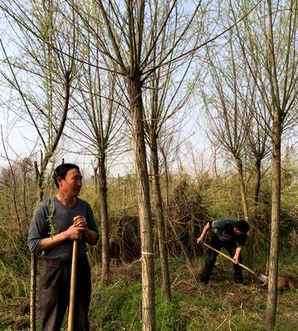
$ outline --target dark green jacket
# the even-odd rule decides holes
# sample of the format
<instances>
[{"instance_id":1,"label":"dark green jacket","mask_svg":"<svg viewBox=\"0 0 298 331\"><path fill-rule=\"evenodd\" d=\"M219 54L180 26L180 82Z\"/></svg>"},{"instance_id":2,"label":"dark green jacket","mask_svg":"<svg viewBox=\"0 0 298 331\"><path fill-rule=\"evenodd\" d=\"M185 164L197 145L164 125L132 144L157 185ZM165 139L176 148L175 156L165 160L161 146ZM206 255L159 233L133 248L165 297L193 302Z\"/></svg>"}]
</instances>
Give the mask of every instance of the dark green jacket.
<instances>
[{"instance_id":1,"label":"dark green jacket","mask_svg":"<svg viewBox=\"0 0 298 331\"><path fill-rule=\"evenodd\" d=\"M246 234L236 235L234 232L234 228L237 222L237 220L225 219L218 219L210 223L211 229L211 233L217 237L220 241L225 242L235 242L237 246L241 246L245 245L247 239L247 235Z\"/></svg>"}]
</instances>

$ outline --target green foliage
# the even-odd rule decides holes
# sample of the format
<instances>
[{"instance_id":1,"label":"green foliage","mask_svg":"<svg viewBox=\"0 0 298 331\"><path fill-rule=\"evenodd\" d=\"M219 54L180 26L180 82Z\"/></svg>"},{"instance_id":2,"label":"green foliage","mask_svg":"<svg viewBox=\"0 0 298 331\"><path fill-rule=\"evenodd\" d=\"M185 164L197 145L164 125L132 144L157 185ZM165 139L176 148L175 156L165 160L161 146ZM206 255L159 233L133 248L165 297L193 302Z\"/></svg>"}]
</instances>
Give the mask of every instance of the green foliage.
<instances>
[{"instance_id":1,"label":"green foliage","mask_svg":"<svg viewBox=\"0 0 298 331\"><path fill-rule=\"evenodd\" d=\"M223 263L218 259L220 267L227 271L219 282L214 276L216 286L209 288L195 285L187 267L176 238L168 225L168 244L171 255L170 260L171 277L173 284L173 301L169 304L165 303L160 289L156 288L156 328L163 331L174 330L180 331L197 330L263 330L263 320L266 303L266 290L256 290L252 283L238 289L233 283L223 281L231 277L231 265ZM27 228L35 205L35 185L33 179L33 169L30 164L22 163L14 168L14 174L6 169L0 173L1 210L0 215L0 320L5 317L7 321L3 329L0 321L0 330L12 330L17 307L20 301L28 301L30 261L26 241ZM234 173L216 176L203 172L194 177L186 175L172 176L170 180L167 219L172 221L179 239L190 252L196 245L192 245L198 231L207 219L221 217L237 217L242 214L238 178ZM95 330L141 330L141 284L128 282L125 275L116 274L116 283L110 286L94 288L91 309L91 321ZM297 165L291 160L283 164L282 185L280 233L282 253L280 260L280 275L298 275L296 252L298 245L298 219L297 198L298 194L297 173ZM271 177L269 172L263 178L259 202L253 225L255 230L251 244L246 246L243 251L244 262L258 271L264 272L269 248L269 236L271 212ZM108 194L112 236L117 236L120 222L113 222L121 216L131 217L137 215L136 184L135 176L129 175L125 177L110 178ZM277 328L278 331L296 330L295 309L297 305L297 291L289 291L279 296ZM92 182L88 182L84 187L82 198L90 202L98 217L100 208L95 188ZM92 262L98 261L98 246L91 249ZM249 204L252 205L253 185L248 185ZM156 258L157 265L155 279L158 284L159 268ZM165 198L165 183L162 179L162 190ZM250 254L253 259L254 265L247 259ZM29 318L24 314L22 321ZM9 316L8 307L12 312ZM12 204L13 198L17 202Z\"/></svg>"},{"instance_id":2,"label":"green foliage","mask_svg":"<svg viewBox=\"0 0 298 331\"><path fill-rule=\"evenodd\" d=\"M91 320L95 323L96 329L103 330L120 330L129 325L132 329L139 327L140 323L138 311L140 310L140 294L141 288L139 284L135 284L131 286L127 286L125 283L120 282L110 287L101 287L96 289L92 303L91 316Z\"/></svg>"},{"instance_id":3,"label":"green foliage","mask_svg":"<svg viewBox=\"0 0 298 331\"><path fill-rule=\"evenodd\" d=\"M157 330L166 331L181 331L186 330L186 325L187 321L181 315L179 309L179 303L183 296L176 294L174 294L172 299L170 303L167 303L164 298L162 292L159 287L156 291L156 312L157 326Z\"/></svg>"},{"instance_id":4,"label":"green foliage","mask_svg":"<svg viewBox=\"0 0 298 331\"><path fill-rule=\"evenodd\" d=\"M141 319L141 284L139 283L128 284L124 282L119 282L111 286L105 288L103 287L97 288L92 302L91 319L94 326L97 330L142 330ZM168 304L165 302L160 289L157 289L156 294L156 326L157 330L164 331L185 330L186 321L179 315L178 296L174 296L172 302Z\"/></svg>"},{"instance_id":5,"label":"green foliage","mask_svg":"<svg viewBox=\"0 0 298 331\"><path fill-rule=\"evenodd\" d=\"M231 218L237 218L243 214L241 204L241 198L239 185L239 181L237 175L233 174L226 174L222 176L212 177L209 180L209 184L206 188L204 194L205 198L208 202L208 209L209 213L212 218L220 218L224 217Z\"/></svg>"},{"instance_id":6,"label":"green foliage","mask_svg":"<svg viewBox=\"0 0 298 331\"><path fill-rule=\"evenodd\" d=\"M0 303L4 303L8 300L15 298L27 296L28 292L27 281L22 276L21 270L16 265L10 266L6 263L0 260L0 289L1 287L0 296Z\"/></svg>"},{"instance_id":7,"label":"green foliage","mask_svg":"<svg viewBox=\"0 0 298 331\"><path fill-rule=\"evenodd\" d=\"M27 277L30 273L29 270L30 262L22 256L1 256L0 263L0 330L6 331L13 330L27 330L28 326L29 316L24 313L25 307L29 307L29 278ZM22 324L25 327L21 327ZM28 309L26 309L27 313Z\"/></svg>"}]
</instances>

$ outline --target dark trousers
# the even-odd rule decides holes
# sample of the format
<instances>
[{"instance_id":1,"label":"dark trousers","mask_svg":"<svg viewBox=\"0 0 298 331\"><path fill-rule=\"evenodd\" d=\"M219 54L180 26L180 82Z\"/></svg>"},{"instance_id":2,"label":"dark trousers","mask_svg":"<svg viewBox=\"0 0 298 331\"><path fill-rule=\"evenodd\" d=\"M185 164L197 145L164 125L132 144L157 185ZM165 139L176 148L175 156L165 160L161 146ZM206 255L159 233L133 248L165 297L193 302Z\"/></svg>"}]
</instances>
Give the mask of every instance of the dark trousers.
<instances>
[{"instance_id":1,"label":"dark trousers","mask_svg":"<svg viewBox=\"0 0 298 331\"><path fill-rule=\"evenodd\" d=\"M218 253L217 253L210 249L208 249L204 267L199 277L200 281L203 282L208 283L212 273L216 260ZM235 253L237 247L234 241L228 241L224 242L218 239L218 237L214 235L215 236L211 236L210 246L218 250L225 248L228 252L231 257L233 257ZM242 274L242 270L240 266L236 264L234 264L234 281L237 282L241 283L243 281ZM241 263L241 256L239 262Z\"/></svg>"},{"instance_id":2,"label":"dark trousers","mask_svg":"<svg viewBox=\"0 0 298 331\"><path fill-rule=\"evenodd\" d=\"M41 277L40 300L40 312L42 323L42 331L58 331L62 326L63 321L69 302L69 296L71 272L71 261L46 260L48 261L44 261L44 269ZM76 331L89 331L89 327L88 314L91 295L91 280L89 264L87 258L78 258L77 271L76 292L75 299L74 326Z\"/></svg>"}]
</instances>

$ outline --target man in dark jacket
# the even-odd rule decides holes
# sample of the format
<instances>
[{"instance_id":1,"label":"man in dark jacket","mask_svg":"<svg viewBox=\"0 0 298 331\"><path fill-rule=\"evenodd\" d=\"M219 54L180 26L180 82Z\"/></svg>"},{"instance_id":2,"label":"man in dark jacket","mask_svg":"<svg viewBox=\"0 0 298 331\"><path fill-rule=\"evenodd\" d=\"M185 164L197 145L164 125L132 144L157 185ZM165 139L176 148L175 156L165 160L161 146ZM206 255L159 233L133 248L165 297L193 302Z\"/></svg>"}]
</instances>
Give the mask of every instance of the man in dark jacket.
<instances>
[{"instance_id":1,"label":"man in dark jacket","mask_svg":"<svg viewBox=\"0 0 298 331\"><path fill-rule=\"evenodd\" d=\"M210 245L217 250L226 249L234 261L234 280L238 283L242 283L243 279L242 274L242 270L238 263L241 263L241 248L246 242L247 238L247 234L249 230L249 224L243 220L238 220L220 219L212 222L208 222L205 226L200 236L198 237L197 242L198 244L204 241L206 235L210 232L211 236L210 239ZM218 254L214 251L208 248L207 255L204 267L199 277L200 281L207 284L209 280Z\"/></svg>"},{"instance_id":2,"label":"man in dark jacket","mask_svg":"<svg viewBox=\"0 0 298 331\"><path fill-rule=\"evenodd\" d=\"M58 190L57 194L53 197L49 198L42 202L36 211L29 229L28 240L28 245L31 252L39 254L43 256L44 266L44 271L40 278L40 311L42 323L42 330L47 331L56 331L60 330L69 300L69 296L71 269L71 264L73 241L77 239L78 245L77 278L77 282L75 302L75 319L74 323L76 331L89 331L89 326L88 313L91 294L91 284L90 269L86 254L87 248L87 244L95 245L98 239L98 229L93 214L92 210L88 203L78 198L79 193L82 185L82 177L79 167L73 164L66 163L59 166L55 169L54 176L54 180Z\"/></svg>"}]
</instances>

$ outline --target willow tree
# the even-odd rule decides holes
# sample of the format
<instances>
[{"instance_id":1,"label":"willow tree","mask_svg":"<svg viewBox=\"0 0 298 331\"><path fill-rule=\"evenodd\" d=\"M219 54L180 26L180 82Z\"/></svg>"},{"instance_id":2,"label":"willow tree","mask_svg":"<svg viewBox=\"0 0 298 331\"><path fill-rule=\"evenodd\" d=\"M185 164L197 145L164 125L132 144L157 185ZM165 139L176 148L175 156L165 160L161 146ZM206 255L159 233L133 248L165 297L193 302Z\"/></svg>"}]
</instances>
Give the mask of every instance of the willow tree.
<instances>
[{"instance_id":1,"label":"willow tree","mask_svg":"<svg viewBox=\"0 0 298 331\"><path fill-rule=\"evenodd\" d=\"M256 90L256 87L253 81L253 85L254 85L250 94L249 107L249 111L252 115L248 133L248 141L247 139L249 156L251 156L254 163L255 180L253 197L254 205L254 210L252 218L253 219L257 216L260 197L260 193L261 185L263 164L270 154L270 130L268 130L268 115L265 106Z\"/></svg>"},{"instance_id":2,"label":"willow tree","mask_svg":"<svg viewBox=\"0 0 298 331\"><path fill-rule=\"evenodd\" d=\"M148 80L148 89L145 90L144 97L145 124L146 138L150 152L149 156L153 182L153 200L155 208L155 214L157 222L157 235L159 251L161 270L162 287L165 299L169 302L171 300L170 277L168 259L164 205L161 189L161 173L160 160L161 146L168 135L170 126L178 128L178 116L182 117L182 111L187 103L193 89L185 87L191 85L190 81L186 79L190 71L192 63L191 59L179 67L179 74L175 70L176 65L171 61L175 56L178 50L173 50L170 56L170 60L167 65L160 67L153 71L151 76ZM166 29L161 32L161 42L154 45L154 49L150 57L153 68L165 56L168 48L174 46L176 42L176 35L178 32L178 22L174 16L173 21L169 20L168 26L171 24L171 29ZM152 29L151 38L156 39L159 32L157 19L152 22ZM162 13L167 16L167 10Z\"/></svg>"},{"instance_id":3,"label":"willow tree","mask_svg":"<svg viewBox=\"0 0 298 331\"><path fill-rule=\"evenodd\" d=\"M249 212L245 174L245 158L247 154L247 137L249 130L251 116L249 111L249 104L247 101L249 97L249 90L247 84L244 79L245 73L241 62L239 62L233 42L234 35L231 32L226 41L226 47L220 56L208 49L208 66L212 89L203 88L204 99L207 107L207 111L211 126L209 129L209 136L211 141L222 148L231 158L236 167L238 173L239 179L243 214L245 219L249 219Z\"/></svg>"},{"instance_id":4,"label":"willow tree","mask_svg":"<svg viewBox=\"0 0 298 331\"><path fill-rule=\"evenodd\" d=\"M124 151L128 142L124 135L124 120L122 116L123 110L125 106L121 96L121 92L117 86L115 74L104 71L88 65L84 64L80 70L81 74L78 82L77 91L74 96L75 101L73 115L69 122L71 141L79 146L80 154L88 155L94 158L96 162L96 183L99 201L101 225L101 253L102 257L101 262L101 276L104 284L109 283L110 277L110 267L109 246L110 230L107 193L108 193L108 183L107 179L108 169L108 164L111 164L113 158L119 157L119 154ZM86 44L83 49L87 63L94 63L98 65L101 58L98 48L92 50L90 36L86 40Z\"/></svg>"},{"instance_id":5,"label":"willow tree","mask_svg":"<svg viewBox=\"0 0 298 331\"><path fill-rule=\"evenodd\" d=\"M138 183L138 204L140 223L142 259L142 283L143 287L142 308L143 330L154 330L154 258L152 235L152 225L151 208L144 126L143 92L146 87L146 83L156 69L169 63L181 60L191 53L197 45L198 37L190 34L190 27L199 13L202 1L193 7L188 7L179 1L170 1L166 3L157 1L106 1L91 1L84 7L78 2L75 7L80 16L82 23L81 31L85 29L94 34L99 48L109 64L107 69L117 73L122 78L129 103L129 110L126 115L131 125L131 137ZM164 55L158 58L157 62L152 61L155 46L162 42L163 31L171 28L172 22L181 18L175 42L165 46ZM100 22L98 31L93 28L93 22ZM177 50L176 56L170 57L174 50ZM186 37L188 41L186 48L180 46L185 44ZM157 32L153 34L157 26Z\"/></svg>"},{"instance_id":6,"label":"willow tree","mask_svg":"<svg viewBox=\"0 0 298 331\"><path fill-rule=\"evenodd\" d=\"M285 1L267 1L258 6L257 14L253 17L246 18L244 26L237 26L238 37L242 52L269 116L268 124L270 130L272 149L272 201L269 267L269 280L266 313L266 330L273 330L276 323L278 262L279 258L279 235L281 188L281 162L282 132L290 125L297 122L297 113L294 109L297 105L298 88L297 84L298 76L297 43L297 34L298 2L293 0ZM239 12L231 7L231 11L235 20ZM248 3L243 1L239 10L244 10Z\"/></svg>"},{"instance_id":7,"label":"willow tree","mask_svg":"<svg viewBox=\"0 0 298 331\"><path fill-rule=\"evenodd\" d=\"M69 8L65 8L65 12L63 16L57 10L58 2L50 0L42 2L34 1L25 4L20 1L15 0L8 2L0 1L0 8L5 14L8 20L15 27L21 47L17 49L22 53L22 58L10 58L7 53L5 45L1 43L5 56L6 63L9 68L6 72L5 77L10 86L21 98L24 108L18 107L18 112L23 111L20 117L26 116L35 130L37 138L41 145L40 158L35 164L35 169L37 192L37 204L43 199L46 186L47 171L56 151L64 129L69 109L72 84L76 73L76 69L73 58L64 55L64 53L75 55L76 44L77 40L75 32L75 17ZM36 330L36 283L37 263L36 254L31 254L31 261L30 319L30 330ZM21 78L24 73L30 80L30 84L26 84ZM68 16L68 21L64 20L64 15ZM36 89L31 89L34 83Z\"/></svg>"}]
</instances>

